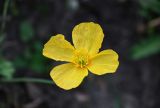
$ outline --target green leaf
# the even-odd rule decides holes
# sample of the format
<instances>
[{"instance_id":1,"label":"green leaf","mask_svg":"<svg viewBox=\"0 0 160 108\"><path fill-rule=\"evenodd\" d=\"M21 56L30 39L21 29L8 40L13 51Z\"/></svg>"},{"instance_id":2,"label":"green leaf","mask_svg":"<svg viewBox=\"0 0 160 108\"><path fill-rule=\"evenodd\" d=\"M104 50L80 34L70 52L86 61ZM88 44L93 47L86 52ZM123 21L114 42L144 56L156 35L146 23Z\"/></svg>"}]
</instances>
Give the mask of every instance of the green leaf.
<instances>
[{"instance_id":1,"label":"green leaf","mask_svg":"<svg viewBox=\"0 0 160 108\"><path fill-rule=\"evenodd\" d=\"M32 55L31 62L30 60L30 65L31 69L37 72L44 72L46 67L45 64L46 61L45 60L43 56L42 55L42 49L43 45L39 42L35 42L34 47L34 51Z\"/></svg>"},{"instance_id":2,"label":"green leaf","mask_svg":"<svg viewBox=\"0 0 160 108\"><path fill-rule=\"evenodd\" d=\"M13 66L12 62L8 61L3 59L3 61L1 58L0 63L0 75L7 79L11 79L15 71L15 70Z\"/></svg>"},{"instance_id":3,"label":"green leaf","mask_svg":"<svg viewBox=\"0 0 160 108\"><path fill-rule=\"evenodd\" d=\"M134 45L131 51L131 58L136 60L139 59L148 57L152 55L160 52L160 36L154 36L152 37L147 39L142 41L143 42L137 43L139 44Z\"/></svg>"},{"instance_id":4,"label":"green leaf","mask_svg":"<svg viewBox=\"0 0 160 108\"><path fill-rule=\"evenodd\" d=\"M160 14L160 1L158 0L141 0L139 1L141 8L141 10L140 10L143 16L144 14L145 16L145 17L150 15L152 11L153 12L159 14ZM147 14L148 14L148 15L147 16Z\"/></svg>"},{"instance_id":5,"label":"green leaf","mask_svg":"<svg viewBox=\"0 0 160 108\"><path fill-rule=\"evenodd\" d=\"M35 72L42 73L46 71L50 66L51 65L47 65L46 67L46 58L43 57L42 52L43 44L38 41L33 44L34 45L29 46L25 49L24 50L23 54L16 57L16 59L14 61L14 65L18 68L27 68L34 71Z\"/></svg>"},{"instance_id":6,"label":"green leaf","mask_svg":"<svg viewBox=\"0 0 160 108\"><path fill-rule=\"evenodd\" d=\"M34 32L32 25L29 21L23 21L20 25L20 32L21 40L24 42L29 42L33 37L35 33Z\"/></svg>"},{"instance_id":7,"label":"green leaf","mask_svg":"<svg viewBox=\"0 0 160 108\"><path fill-rule=\"evenodd\" d=\"M28 60L22 56L17 56L19 57L16 57L14 61L12 62L14 62L14 66L17 68L26 68L28 65Z\"/></svg>"}]
</instances>

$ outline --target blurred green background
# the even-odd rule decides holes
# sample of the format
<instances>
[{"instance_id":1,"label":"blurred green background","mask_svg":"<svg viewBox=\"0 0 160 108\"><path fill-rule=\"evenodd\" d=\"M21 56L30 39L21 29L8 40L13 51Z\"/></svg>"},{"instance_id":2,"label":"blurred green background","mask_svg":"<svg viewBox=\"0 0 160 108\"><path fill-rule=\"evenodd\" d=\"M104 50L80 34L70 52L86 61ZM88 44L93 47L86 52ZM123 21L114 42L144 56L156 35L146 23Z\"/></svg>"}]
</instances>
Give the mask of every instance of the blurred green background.
<instances>
[{"instance_id":1,"label":"blurred green background","mask_svg":"<svg viewBox=\"0 0 160 108\"><path fill-rule=\"evenodd\" d=\"M160 86L160 0L44 0L0 0L0 108L158 108L160 105L160 91L159 93ZM109 74L101 76L98 76L90 74L78 88L69 91L65 91L54 85L49 75L51 69L55 66L62 63L60 62L56 62L43 56L42 53L43 45L48 41L50 37L59 33L64 34L67 40L72 41L71 37L71 33L74 26L82 22L87 22L92 21L100 24L104 31L105 37L103 41L102 50L107 48L114 49L119 55L120 66L115 74Z\"/></svg>"}]
</instances>

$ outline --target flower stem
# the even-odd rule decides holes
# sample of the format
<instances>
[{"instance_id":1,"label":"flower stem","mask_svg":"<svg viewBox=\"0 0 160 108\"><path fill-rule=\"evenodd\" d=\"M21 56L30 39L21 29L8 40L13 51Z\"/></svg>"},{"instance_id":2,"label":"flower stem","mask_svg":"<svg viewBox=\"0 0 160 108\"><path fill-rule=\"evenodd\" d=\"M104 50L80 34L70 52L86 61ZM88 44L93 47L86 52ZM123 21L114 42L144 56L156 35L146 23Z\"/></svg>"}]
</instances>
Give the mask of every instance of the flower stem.
<instances>
[{"instance_id":1,"label":"flower stem","mask_svg":"<svg viewBox=\"0 0 160 108\"><path fill-rule=\"evenodd\" d=\"M50 84L54 84L53 81L44 79L36 78L14 78L12 79L4 79L0 80L1 82L10 83L27 83L25 82L37 83Z\"/></svg>"},{"instance_id":2,"label":"flower stem","mask_svg":"<svg viewBox=\"0 0 160 108\"><path fill-rule=\"evenodd\" d=\"M6 24L6 17L9 4L9 1L11 0L5 0L3 12L2 19L1 32L3 32Z\"/></svg>"}]
</instances>

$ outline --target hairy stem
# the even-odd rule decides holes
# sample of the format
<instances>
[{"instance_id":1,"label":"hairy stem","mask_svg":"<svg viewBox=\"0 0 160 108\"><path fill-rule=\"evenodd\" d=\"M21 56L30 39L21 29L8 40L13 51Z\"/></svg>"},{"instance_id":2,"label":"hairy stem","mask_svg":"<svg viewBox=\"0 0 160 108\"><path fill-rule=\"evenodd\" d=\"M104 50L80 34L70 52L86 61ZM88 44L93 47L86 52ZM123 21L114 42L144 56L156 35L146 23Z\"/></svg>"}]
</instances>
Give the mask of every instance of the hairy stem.
<instances>
[{"instance_id":1,"label":"hairy stem","mask_svg":"<svg viewBox=\"0 0 160 108\"><path fill-rule=\"evenodd\" d=\"M0 80L0 82L9 83L22 83L23 82L24 83L29 82L33 83L37 83L50 84L54 84L53 81L44 79L36 78L15 78L11 79L4 79Z\"/></svg>"}]
</instances>

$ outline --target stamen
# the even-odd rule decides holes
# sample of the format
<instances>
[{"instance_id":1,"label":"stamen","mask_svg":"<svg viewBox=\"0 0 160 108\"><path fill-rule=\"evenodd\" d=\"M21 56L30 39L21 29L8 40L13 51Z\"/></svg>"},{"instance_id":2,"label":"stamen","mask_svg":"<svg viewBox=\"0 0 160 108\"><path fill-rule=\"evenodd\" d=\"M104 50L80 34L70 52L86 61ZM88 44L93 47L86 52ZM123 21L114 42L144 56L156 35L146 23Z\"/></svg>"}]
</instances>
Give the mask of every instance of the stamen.
<instances>
[{"instance_id":1,"label":"stamen","mask_svg":"<svg viewBox=\"0 0 160 108\"><path fill-rule=\"evenodd\" d=\"M87 66L88 64L89 58L88 54L81 51L80 53L80 51L75 53L74 62L78 67L83 68Z\"/></svg>"}]
</instances>

